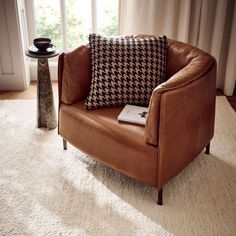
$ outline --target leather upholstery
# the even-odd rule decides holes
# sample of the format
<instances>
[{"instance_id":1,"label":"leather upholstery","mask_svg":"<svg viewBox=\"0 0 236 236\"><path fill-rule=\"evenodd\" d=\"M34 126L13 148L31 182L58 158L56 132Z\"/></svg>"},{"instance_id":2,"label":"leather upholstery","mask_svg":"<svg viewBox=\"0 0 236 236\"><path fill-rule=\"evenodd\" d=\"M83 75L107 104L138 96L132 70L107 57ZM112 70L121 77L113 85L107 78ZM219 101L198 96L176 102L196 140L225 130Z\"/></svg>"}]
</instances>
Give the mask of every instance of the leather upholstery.
<instances>
[{"instance_id":1,"label":"leather upholstery","mask_svg":"<svg viewBox=\"0 0 236 236\"><path fill-rule=\"evenodd\" d=\"M117 117L123 108L124 107L103 108L92 110L88 110L84 108L85 99L71 105L61 104L59 121L60 119L59 133L72 144L91 156L111 167L152 186L156 186L157 176L157 148L146 144L143 139L145 130L143 126L132 124L131 125L125 122L118 122Z\"/></svg>"},{"instance_id":2,"label":"leather upholstery","mask_svg":"<svg viewBox=\"0 0 236 236\"><path fill-rule=\"evenodd\" d=\"M212 66L214 59L213 57L197 48L185 44L174 40L169 40L168 52L167 63L167 74L168 80L157 87L153 92L149 105L149 114L146 126L145 141L150 144L154 145L158 145L159 130L159 126L156 125L159 124L160 110L160 105L161 95L169 90L177 89L181 87L191 83L195 80L198 79L208 71ZM215 87L211 87L211 93L213 88L215 92ZM175 59L178 58L178 60Z\"/></svg>"},{"instance_id":3,"label":"leather upholstery","mask_svg":"<svg viewBox=\"0 0 236 236\"><path fill-rule=\"evenodd\" d=\"M72 104L80 99L86 98L90 88L91 78L91 65L90 50L87 45L84 45L71 52L65 53L63 59L64 59L63 68L63 75L61 101L66 104Z\"/></svg>"},{"instance_id":4,"label":"leather upholstery","mask_svg":"<svg viewBox=\"0 0 236 236\"><path fill-rule=\"evenodd\" d=\"M216 66L216 61L212 56L194 47L174 40L168 40L167 75L167 81L156 88L153 92L149 105L149 116L145 127L127 123L119 123L116 118L123 107L106 108L87 111L84 107L84 99L88 93L91 80L90 72L91 68L89 56L89 47L85 46L77 49L70 54L62 54L59 58L59 127L58 131L60 135L81 150L107 165L147 184L160 188L169 180L176 175L194 159L212 139L214 133Z\"/></svg>"},{"instance_id":5,"label":"leather upholstery","mask_svg":"<svg viewBox=\"0 0 236 236\"><path fill-rule=\"evenodd\" d=\"M161 186L174 176L176 175L196 157L204 148L209 142L213 136L214 130L215 90L216 92L215 82L213 78L215 77L215 66L208 73L191 83L176 89L174 89L164 93L161 98L160 111L158 153L158 186Z\"/></svg>"}]
</instances>

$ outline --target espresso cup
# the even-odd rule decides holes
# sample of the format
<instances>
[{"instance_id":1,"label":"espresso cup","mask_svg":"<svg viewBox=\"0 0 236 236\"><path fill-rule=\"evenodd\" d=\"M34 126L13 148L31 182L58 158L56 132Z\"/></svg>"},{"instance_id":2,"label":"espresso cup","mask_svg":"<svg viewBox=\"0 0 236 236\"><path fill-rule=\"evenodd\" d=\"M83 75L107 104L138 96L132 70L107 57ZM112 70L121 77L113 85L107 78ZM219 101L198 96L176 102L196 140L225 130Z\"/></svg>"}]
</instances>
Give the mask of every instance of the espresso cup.
<instances>
[{"instance_id":1,"label":"espresso cup","mask_svg":"<svg viewBox=\"0 0 236 236\"><path fill-rule=\"evenodd\" d=\"M41 51L46 51L47 49L48 48L52 46L51 41L52 40L48 38L44 38L43 37L39 38L36 38L33 40L34 46L40 50Z\"/></svg>"}]
</instances>

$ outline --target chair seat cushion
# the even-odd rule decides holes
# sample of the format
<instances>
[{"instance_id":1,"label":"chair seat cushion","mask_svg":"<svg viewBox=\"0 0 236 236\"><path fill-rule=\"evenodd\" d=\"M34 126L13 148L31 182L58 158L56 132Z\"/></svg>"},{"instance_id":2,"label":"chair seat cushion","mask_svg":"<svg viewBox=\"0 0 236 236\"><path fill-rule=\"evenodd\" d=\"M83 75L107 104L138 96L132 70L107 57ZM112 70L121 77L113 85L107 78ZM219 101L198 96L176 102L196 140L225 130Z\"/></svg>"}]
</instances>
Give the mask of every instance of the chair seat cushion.
<instances>
[{"instance_id":1,"label":"chair seat cushion","mask_svg":"<svg viewBox=\"0 0 236 236\"><path fill-rule=\"evenodd\" d=\"M92 75L91 88L85 104L85 108L89 109L127 104L132 104L144 106L148 106L151 95L155 87L164 81L166 68L167 40L165 36L146 38L136 38L132 37L128 38L123 37L111 38L103 37L92 33L89 37L89 41L91 50L92 70Z\"/></svg>"},{"instance_id":2,"label":"chair seat cushion","mask_svg":"<svg viewBox=\"0 0 236 236\"><path fill-rule=\"evenodd\" d=\"M157 163L157 148L145 143L144 138L145 127L133 124L118 121L117 118L123 107L104 108L92 110L88 110L84 108L84 100L83 100L69 106L64 104L61 104L59 116L60 121L59 132L65 139L70 140L70 143L89 155L111 167L139 180L156 187Z\"/></svg>"}]
</instances>

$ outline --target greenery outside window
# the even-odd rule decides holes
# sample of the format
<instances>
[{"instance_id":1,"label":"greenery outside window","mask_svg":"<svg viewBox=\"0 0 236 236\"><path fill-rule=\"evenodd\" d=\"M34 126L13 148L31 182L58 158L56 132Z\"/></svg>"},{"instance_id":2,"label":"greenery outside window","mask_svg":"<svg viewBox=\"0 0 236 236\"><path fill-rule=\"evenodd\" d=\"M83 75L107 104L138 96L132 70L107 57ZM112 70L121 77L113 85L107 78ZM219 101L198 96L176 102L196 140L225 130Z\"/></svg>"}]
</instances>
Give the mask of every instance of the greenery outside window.
<instances>
[{"instance_id":1,"label":"greenery outside window","mask_svg":"<svg viewBox=\"0 0 236 236\"><path fill-rule=\"evenodd\" d=\"M101 34L107 36L114 36L118 35L118 0L46 0L33 0L35 23L35 27L34 31L35 37L48 37L52 39L52 43L59 49L64 51L73 49L88 42L88 34L92 32Z\"/></svg>"}]
</instances>

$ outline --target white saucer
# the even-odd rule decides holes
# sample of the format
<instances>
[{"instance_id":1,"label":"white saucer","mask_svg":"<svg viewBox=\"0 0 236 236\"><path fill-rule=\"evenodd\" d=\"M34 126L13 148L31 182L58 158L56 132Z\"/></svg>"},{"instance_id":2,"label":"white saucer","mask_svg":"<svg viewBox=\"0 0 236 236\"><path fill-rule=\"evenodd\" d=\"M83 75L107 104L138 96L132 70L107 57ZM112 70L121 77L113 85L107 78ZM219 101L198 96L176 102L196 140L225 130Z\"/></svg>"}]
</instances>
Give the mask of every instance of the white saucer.
<instances>
[{"instance_id":1,"label":"white saucer","mask_svg":"<svg viewBox=\"0 0 236 236\"><path fill-rule=\"evenodd\" d=\"M29 47L29 52L34 54L41 55L45 55L54 53L56 50L56 49L53 45L45 50L46 51L42 51L37 48L33 45Z\"/></svg>"}]
</instances>

